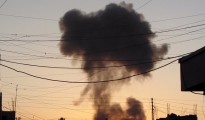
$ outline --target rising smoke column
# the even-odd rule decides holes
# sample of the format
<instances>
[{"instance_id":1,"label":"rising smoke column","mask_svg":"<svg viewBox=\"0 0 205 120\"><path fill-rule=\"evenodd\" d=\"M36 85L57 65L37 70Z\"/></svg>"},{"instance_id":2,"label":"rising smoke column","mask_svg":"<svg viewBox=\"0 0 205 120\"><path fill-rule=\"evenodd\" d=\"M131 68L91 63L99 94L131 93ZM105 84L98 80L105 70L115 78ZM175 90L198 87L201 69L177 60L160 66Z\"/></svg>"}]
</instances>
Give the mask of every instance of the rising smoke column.
<instances>
[{"instance_id":1,"label":"rising smoke column","mask_svg":"<svg viewBox=\"0 0 205 120\"><path fill-rule=\"evenodd\" d=\"M143 108L144 110L142 103L139 101L135 99L130 97L131 98L127 98L127 109L125 110L123 110L119 104L114 104L110 106L108 114L108 119L111 120L146 120L146 118Z\"/></svg>"},{"instance_id":2,"label":"rising smoke column","mask_svg":"<svg viewBox=\"0 0 205 120\"><path fill-rule=\"evenodd\" d=\"M147 71L153 69L156 63L136 64L144 61L152 61L156 58L163 57L167 53L168 49L167 45L157 46L150 41L156 36L151 30L150 25L144 18L142 14L137 13L132 7L134 5L123 2L119 4L109 4L102 10L88 14L76 9L70 10L64 15L60 21L60 28L63 34L61 38L60 45L60 50L63 55L68 56L75 58L79 58L85 60L82 64L83 70L88 75L88 82L114 79L122 77L126 77L130 75L139 73ZM93 98L93 104L96 111L94 118L94 120L105 120L108 116L112 116L110 110L112 108L116 108L116 106L110 105L111 93L112 92L120 88L123 84L129 83L130 79L125 80L116 82L111 82L95 84L88 84L82 92L81 97L75 104L80 104L85 96L88 95ZM114 65L128 65L123 67L102 69L97 69L93 67L103 67L112 66ZM148 73L141 76L146 77L151 75ZM129 65L131 64L135 64L136 65ZM124 116L121 118L125 119ZM120 109L117 113L121 111ZM134 113L130 113L131 115Z\"/></svg>"}]
</instances>

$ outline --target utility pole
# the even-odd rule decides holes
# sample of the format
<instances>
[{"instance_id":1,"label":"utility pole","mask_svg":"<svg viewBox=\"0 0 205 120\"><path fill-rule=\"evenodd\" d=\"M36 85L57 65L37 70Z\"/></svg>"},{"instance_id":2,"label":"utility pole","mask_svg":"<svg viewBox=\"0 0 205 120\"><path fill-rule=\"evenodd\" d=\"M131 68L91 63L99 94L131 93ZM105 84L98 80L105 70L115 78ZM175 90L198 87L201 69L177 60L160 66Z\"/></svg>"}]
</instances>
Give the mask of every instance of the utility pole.
<instances>
[{"instance_id":1,"label":"utility pole","mask_svg":"<svg viewBox=\"0 0 205 120\"><path fill-rule=\"evenodd\" d=\"M18 87L18 83L16 86L16 92L15 101L15 105L14 109L15 107L14 113L15 111L15 120L17 120L16 114L17 112L16 113L17 100L17 95Z\"/></svg>"},{"instance_id":2,"label":"utility pole","mask_svg":"<svg viewBox=\"0 0 205 120\"><path fill-rule=\"evenodd\" d=\"M1 80L1 65L0 67L0 82ZM1 63L1 50L0 52L0 65Z\"/></svg>"},{"instance_id":3,"label":"utility pole","mask_svg":"<svg viewBox=\"0 0 205 120\"><path fill-rule=\"evenodd\" d=\"M154 120L154 107L153 102L153 98L151 98L151 102L152 112L152 120Z\"/></svg>"},{"instance_id":4,"label":"utility pole","mask_svg":"<svg viewBox=\"0 0 205 120\"><path fill-rule=\"evenodd\" d=\"M16 85L16 90L15 103L15 113L16 111L17 101L17 97L18 85Z\"/></svg>"}]
</instances>

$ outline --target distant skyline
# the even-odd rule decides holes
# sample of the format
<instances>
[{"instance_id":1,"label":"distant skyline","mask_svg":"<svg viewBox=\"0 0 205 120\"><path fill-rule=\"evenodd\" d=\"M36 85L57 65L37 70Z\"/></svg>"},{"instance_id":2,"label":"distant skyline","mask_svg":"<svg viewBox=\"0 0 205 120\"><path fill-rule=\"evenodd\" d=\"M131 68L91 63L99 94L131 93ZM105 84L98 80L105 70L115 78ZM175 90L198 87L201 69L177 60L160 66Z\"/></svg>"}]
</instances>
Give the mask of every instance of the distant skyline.
<instances>
[{"instance_id":1,"label":"distant skyline","mask_svg":"<svg viewBox=\"0 0 205 120\"><path fill-rule=\"evenodd\" d=\"M40 1L26 0L10 1L0 0L0 44L1 64L38 76L53 79L71 81L87 81L87 74L81 69L63 69L36 67L17 64L12 62L45 66L51 66L75 68L81 68L83 62L72 61L73 58L63 56L60 51L59 45L62 34L59 27L59 21L67 11L74 9L78 9L85 13L89 13L104 9L107 4L114 3L118 4L123 1L115 0L106 0L102 1L90 0L86 1L78 0L46 0ZM95 112L92 101L89 95L85 96L83 102L76 107L73 103L78 100L83 89L88 84L78 84L53 82L28 76L11 70L0 65L0 90L3 94L3 110L12 109L12 103L16 94L16 85L18 85L17 96L17 117L22 117L22 119L56 120L63 116L65 119L82 120L89 120L93 118ZM205 1L201 0L196 1L192 0L126 0L126 3L131 3L136 12L143 15L145 20L149 22L152 32L158 32L152 42L158 46L164 44L168 44L169 51L164 58L176 56L192 52L205 46L204 34L205 12L204 5ZM167 104L170 104L170 113L174 113L180 115L195 114L195 107L197 104L197 110L198 120L205 120L205 113L204 96L197 95L190 92L182 92L180 82L180 72L178 60L177 61L165 67L152 72L150 76L145 78L138 76L132 78L131 81L118 90L114 91L111 100L112 103L120 103L124 110L126 107L126 98L131 97L135 98L143 103L144 108L147 120L151 120L151 98L154 98L154 104L156 108L155 114L155 118L166 117L167 111ZM170 62L175 59L171 59L158 62L155 68L159 67ZM10 63L2 60L12 61ZM169 31L167 32L159 33L162 31ZM110 84L116 84L114 82Z\"/></svg>"}]
</instances>

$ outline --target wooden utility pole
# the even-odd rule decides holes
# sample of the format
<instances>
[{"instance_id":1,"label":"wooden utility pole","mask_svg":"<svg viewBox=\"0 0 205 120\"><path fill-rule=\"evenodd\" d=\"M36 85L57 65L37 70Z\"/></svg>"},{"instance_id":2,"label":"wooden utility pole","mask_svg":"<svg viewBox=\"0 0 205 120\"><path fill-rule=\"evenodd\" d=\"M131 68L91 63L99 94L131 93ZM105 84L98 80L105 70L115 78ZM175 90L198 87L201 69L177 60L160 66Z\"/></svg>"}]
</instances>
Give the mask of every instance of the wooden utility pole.
<instances>
[{"instance_id":1,"label":"wooden utility pole","mask_svg":"<svg viewBox=\"0 0 205 120\"><path fill-rule=\"evenodd\" d=\"M152 120L154 120L154 109L153 98L151 98L151 102L152 112Z\"/></svg>"}]
</instances>

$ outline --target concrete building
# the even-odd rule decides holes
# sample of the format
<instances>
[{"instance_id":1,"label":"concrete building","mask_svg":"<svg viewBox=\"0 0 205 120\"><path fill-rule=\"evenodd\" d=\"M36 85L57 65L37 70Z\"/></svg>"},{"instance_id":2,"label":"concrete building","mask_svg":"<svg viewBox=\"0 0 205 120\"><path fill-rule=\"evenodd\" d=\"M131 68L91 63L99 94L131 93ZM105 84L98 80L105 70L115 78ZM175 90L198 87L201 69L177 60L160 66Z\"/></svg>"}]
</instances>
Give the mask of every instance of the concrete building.
<instances>
[{"instance_id":1,"label":"concrete building","mask_svg":"<svg viewBox=\"0 0 205 120\"><path fill-rule=\"evenodd\" d=\"M0 120L15 120L15 111L2 111L2 93L0 93Z\"/></svg>"},{"instance_id":2,"label":"concrete building","mask_svg":"<svg viewBox=\"0 0 205 120\"><path fill-rule=\"evenodd\" d=\"M180 66L181 82L181 90L184 91L205 91L205 45L204 47L186 56L179 59Z\"/></svg>"}]
</instances>

